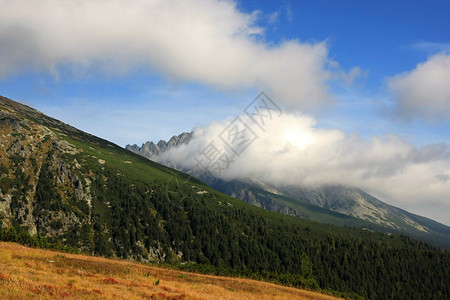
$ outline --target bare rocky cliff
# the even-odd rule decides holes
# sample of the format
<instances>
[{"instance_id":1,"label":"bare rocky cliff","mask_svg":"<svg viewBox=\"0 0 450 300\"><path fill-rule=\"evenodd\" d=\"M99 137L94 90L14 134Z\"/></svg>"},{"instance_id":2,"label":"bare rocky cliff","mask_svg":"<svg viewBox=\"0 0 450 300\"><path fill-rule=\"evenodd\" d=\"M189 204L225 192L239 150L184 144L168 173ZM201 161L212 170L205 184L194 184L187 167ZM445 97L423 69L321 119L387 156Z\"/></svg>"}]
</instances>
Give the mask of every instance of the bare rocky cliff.
<instances>
[{"instance_id":1,"label":"bare rocky cliff","mask_svg":"<svg viewBox=\"0 0 450 300\"><path fill-rule=\"evenodd\" d=\"M91 223L91 196L88 176L81 175L77 168L78 162L72 156L80 151L66 141L59 138L57 134L46 126L17 116L17 105L4 99L0 99L1 110L0 115L0 170L0 214L2 218L2 225L8 227L17 223L28 230L30 234L36 234L38 231L48 237L60 236L70 228ZM37 112L24 106L20 108L23 113L35 120L43 117ZM40 201L46 193L53 193L54 200L49 202ZM76 202L76 207L66 205L65 209L58 210L54 207ZM55 194L50 186L59 187Z\"/></svg>"}]
</instances>

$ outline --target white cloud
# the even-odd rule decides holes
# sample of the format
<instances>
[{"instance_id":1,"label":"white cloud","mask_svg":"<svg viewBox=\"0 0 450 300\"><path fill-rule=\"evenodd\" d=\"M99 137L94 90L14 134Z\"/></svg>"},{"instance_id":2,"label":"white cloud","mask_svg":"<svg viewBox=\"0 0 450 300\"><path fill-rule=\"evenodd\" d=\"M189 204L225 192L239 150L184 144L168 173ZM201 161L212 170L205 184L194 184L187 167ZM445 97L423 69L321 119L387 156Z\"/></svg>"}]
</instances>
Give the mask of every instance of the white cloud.
<instances>
[{"instance_id":1,"label":"white cloud","mask_svg":"<svg viewBox=\"0 0 450 300\"><path fill-rule=\"evenodd\" d=\"M282 103L302 108L310 108L331 100L327 90L327 82L330 78L328 49L325 42L313 43L304 43L297 40L289 40L277 45L264 42L264 29L255 25L256 19L262 17L259 12L249 13L240 12L234 1L204 0L197 1L181 0L109 0L44 0L40 1L26 0L0 0L0 79L25 70L49 71L57 75L62 66L83 75L98 71L111 76L123 75L132 70L146 68L152 72L161 72L170 79L193 81L223 89L257 88L265 90Z\"/></svg>"},{"instance_id":2,"label":"white cloud","mask_svg":"<svg viewBox=\"0 0 450 300\"><path fill-rule=\"evenodd\" d=\"M285 5L285 9L286 19L289 21L287 22L292 22L294 17L294 15L291 7L290 4L286 4L288 5Z\"/></svg>"},{"instance_id":3,"label":"white cloud","mask_svg":"<svg viewBox=\"0 0 450 300\"><path fill-rule=\"evenodd\" d=\"M278 20L279 14L281 14L277 11L267 14L266 19L267 17L267 21L269 24L273 24L277 22Z\"/></svg>"},{"instance_id":4,"label":"white cloud","mask_svg":"<svg viewBox=\"0 0 450 300\"><path fill-rule=\"evenodd\" d=\"M438 54L431 57L425 62L417 65L414 70L397 75L388 79L388 87L394 96L395 102L395 113L404 119L421 118L430 121L441 120L450 118L450 55L442 54Z\"/></svg>"},{"instance_id":5,"label":"white cloud","mask_svg":"<svg viewBox=\"0 0 450 300\"><path fill-rule=\"evenodd\" d=\"M325 184L341 184L360 187L390 204L399 206L406 209L428 204L430 212L433 208L435 212L432 216L442 216L442 210L446 210L450 216L448 193L450 189L450 148L445 144L433 144L418 148L394 135L374 136L367 140L355 135L348 135L339 130L316 128L314 119L308 117L285 114L269 123L264 133L256 127L251 127L259 137L239 156L232 157L233 162L222 176L227 179L254 178L277 185L304 185L311 186ZM161 157L161 161L175 162L178 167L192 168L198 164L193 157L201 158L200 152L212 141L219 149L227 149L225 144L220 140L219 135L227 126L227 122L213 124L195 130L194 139L187 145L168 151Z\"/></svg>"},{"instance_id":6,"label":"white cloud","mask_svg":"<svg viewBox=\"0 0 450 300\"><path fill-rule=\"evenodd\" d=\"M367 77L368 73L368 70L364 70L364 71L359 67L357 66L352 68L347 72L342 72L341 74L341 78L344 83L350 86L351 85L358 79L362 77Z\"/></svg>"},{"instance_id":7,"label":"white cloud","mask_svg":"<svg viewBox=\"0 0 450 300\"><path fill-rule=\"evenodd\" d=\"M424 41L419 41L421 42L413 43L412 48L420 50L427 52L431 54L434 54L442 52L450 52L450 43L436 43Z\"/></svg>"}]
</instances>

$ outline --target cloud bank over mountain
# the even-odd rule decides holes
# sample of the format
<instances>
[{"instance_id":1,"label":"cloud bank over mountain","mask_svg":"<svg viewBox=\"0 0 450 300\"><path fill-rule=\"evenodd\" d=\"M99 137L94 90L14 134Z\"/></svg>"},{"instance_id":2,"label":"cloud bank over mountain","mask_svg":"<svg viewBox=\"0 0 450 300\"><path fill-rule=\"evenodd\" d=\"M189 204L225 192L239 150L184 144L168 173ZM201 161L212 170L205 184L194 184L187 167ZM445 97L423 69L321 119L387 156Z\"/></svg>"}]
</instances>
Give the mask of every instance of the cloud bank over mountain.
<instances>
[{"instance_id":1,"label":"cloud bank over mountain","mask_svg":"<svg viewBox=\"0 0 450 300\"><path fill-rule=\"evenodd\" d=\"M211 142L218 149L228 154L228 165L219 173L214 164L209 164L209 169L214 175L229 179L255 178L277 185L302 185L311 186L325 184L341 184L359 187L392 204L417 211L422 205L427 206L440 221L449 224L445 216L450 215L450 204L447 196L450 189L450 148L446 143L430 144L419 148L391 134L364 139L357 135L348 135L339 130L318 128L313 118L303 115L285 114L268 122L264 130L255 125L245 116L240 116L257 137L238 155L228 150L227 131L230 127L231 119L204 127L197 128L190 143L170 150L161 155L160 160L174 162L178 167L204 169L205 161L199 166L198 159L203 151L212 156Z\"/></svg>"}]
</instances>

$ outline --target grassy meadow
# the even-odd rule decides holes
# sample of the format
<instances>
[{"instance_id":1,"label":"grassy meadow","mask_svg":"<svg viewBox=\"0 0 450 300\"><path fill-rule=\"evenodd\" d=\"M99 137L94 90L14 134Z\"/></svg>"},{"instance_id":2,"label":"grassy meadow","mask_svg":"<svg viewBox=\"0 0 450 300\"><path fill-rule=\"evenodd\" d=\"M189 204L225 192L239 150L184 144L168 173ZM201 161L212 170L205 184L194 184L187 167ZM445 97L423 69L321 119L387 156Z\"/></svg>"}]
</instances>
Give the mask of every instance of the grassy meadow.
<instances>
[{"instance_id":1,"label":"grassy meadow","mask_svg":"<svg viewBox=\"0 0 450 300\"><path fill-rule=\"evenodd\" d=\"M123 260L116 260L30 248L13 243L0 242L0 299L20 299L27 298L40 299L53 298L76 299L234 299L336 299L330 296L310 291L276 285L269 283L246 279L213 276L190 273L140 264Z\"/></svg>"}]
</instances>

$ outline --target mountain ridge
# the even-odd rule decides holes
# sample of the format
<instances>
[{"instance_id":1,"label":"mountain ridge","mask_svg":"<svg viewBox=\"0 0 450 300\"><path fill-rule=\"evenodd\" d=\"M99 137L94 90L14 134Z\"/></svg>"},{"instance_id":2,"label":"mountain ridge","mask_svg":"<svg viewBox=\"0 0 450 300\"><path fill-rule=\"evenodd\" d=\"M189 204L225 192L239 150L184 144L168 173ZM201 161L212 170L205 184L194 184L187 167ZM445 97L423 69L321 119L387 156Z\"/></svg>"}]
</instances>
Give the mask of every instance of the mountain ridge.
<instances>
[{"instance_id":1,"label":"mountain ridge","mask_svg":"<svg viewBox=\"0 0 450 300\"><path fill-rule=\"evenodd\" d=\"M161 140L156 144L154 142L148 141L142 144L141 148L137 144L131 145L126 145L125 148L126 149L143 156L152 160L156 159L157 156L162 153L169 150L174 147L177 147L183 144L187 144L191 140L193 136L193 132L187 133L189 132L184 132L177 136L173 136L169 141Z\"/></svg>"}]
</instances>

